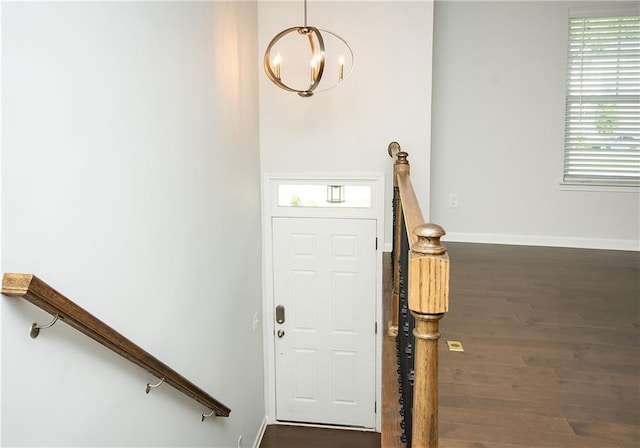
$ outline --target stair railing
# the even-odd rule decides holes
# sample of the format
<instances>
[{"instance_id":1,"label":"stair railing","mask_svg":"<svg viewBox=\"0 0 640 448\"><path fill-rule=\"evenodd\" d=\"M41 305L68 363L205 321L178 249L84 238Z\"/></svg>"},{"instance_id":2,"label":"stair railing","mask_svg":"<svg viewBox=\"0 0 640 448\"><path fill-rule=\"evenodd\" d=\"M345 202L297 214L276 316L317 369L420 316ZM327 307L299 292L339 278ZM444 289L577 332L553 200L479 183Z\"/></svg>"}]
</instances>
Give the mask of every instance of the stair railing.
<instances>
[{"instance_id":1,"label":"stair railing","mask_svg":"<svg viewBox=\"0 0 640 448\"><path fill-rule=\"evenodd\" d=\"M207 417L214 415L228 417L231 410L200 388L85 310L58 292L33 274L25 274L5 273L2 282L2 294L7 296L21 297L54 316L54 320L48 325L41 327L34 323L31 328L31 336L35 338L41 329L49 327L59 320L67 324L121 356L144 369L158 378L160 382L155 385L147 384L146 391L163 383L168 384L211 410L208 414L202 413L202 421Z\"/></svg>"},{"instance_id":2,"label":"stair railing","mask_svg":"<svg viewBox=\"0 0 640 448\"><path fill-rule=\"evenodd\" d=\"M394 197L393 201L394 231L392 256L393 270L393 316L388 328L390 336L395 336L398 353L398 367L403 434L402 440L408 448L436 448L438 444L438 359L439 321L448 310L449 290L449 257L444 246L440 242L440 238L445 235L444 229L438 225L425 223L423 216L410 179L410 167L407 153L402 151L398 142L393 142L388 146L389 155L395 159L394 170Z\"/></svg>"}]
</instances>

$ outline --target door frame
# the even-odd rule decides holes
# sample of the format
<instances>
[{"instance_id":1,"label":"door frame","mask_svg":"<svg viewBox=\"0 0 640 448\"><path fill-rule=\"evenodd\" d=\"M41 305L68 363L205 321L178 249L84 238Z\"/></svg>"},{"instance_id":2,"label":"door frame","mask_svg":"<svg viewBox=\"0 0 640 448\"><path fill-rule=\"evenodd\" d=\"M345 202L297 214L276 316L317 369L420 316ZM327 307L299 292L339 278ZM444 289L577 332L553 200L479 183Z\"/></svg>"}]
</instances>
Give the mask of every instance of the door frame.
<instances>
[{"instance_id":1,"label":"door frame","mask_svg":"<svg viewBox=\"0 0 640 448\"><path fill-rule=\"evenodd\" d=\"M383 333L382 314L382 258L384 247L384 225L385 177L384 173L327 174L319 173L264 173L262 181L262 210L263 304L262 315L264 366L265 404L266 424L278 424L276 417L275 344L275 303L273 277L274 273L273 257L272 217L342 218L371 219L376 221L376 233L378 244L376 255L375 317L377 324L377 333L375 337L375 387L377 408L374 431L381 432L381 385L382 337ZM367 208L325 207L282 207L278 205L278 188L280 184L305 184L358 185L371 187L371 206Z\"/></svg>"}]
</instances>

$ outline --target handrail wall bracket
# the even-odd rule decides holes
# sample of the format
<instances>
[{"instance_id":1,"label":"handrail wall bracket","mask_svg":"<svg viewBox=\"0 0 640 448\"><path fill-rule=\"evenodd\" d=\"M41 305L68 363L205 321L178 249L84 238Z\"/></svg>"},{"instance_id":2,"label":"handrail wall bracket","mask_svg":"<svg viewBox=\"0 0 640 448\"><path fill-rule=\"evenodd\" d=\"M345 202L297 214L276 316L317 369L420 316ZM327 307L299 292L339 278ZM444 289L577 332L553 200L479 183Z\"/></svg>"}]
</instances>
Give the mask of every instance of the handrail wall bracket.
<instances>
[{"instance_id":1,"label":"handrail wall bracket","mask_svg":"<svg viewBox=\"0 0 640 448\"><path fill-rule=\"evenodd\" d=\"M41 326L37 323L35 322L31 325L29 334L31 338L36 339L39 334L41 329L47 329L51 327L57 322L60 317L57 313L56 315L54 315L52 320L47 324L43 326Z\"/></svg>"},{"instance_id":2,"label":"handrail wall bracket","mask_svg":"<svg viewBox=\"0 0 640 448\"><path fill-rule=\"evenodd\" d=\"M149 393L151 388L156 388L160 386L165 380L165 378L161 378L159 382L158 383L153 385L149 383L146 384L145 392L148 394Z\"/></svg>"}]
</instances>

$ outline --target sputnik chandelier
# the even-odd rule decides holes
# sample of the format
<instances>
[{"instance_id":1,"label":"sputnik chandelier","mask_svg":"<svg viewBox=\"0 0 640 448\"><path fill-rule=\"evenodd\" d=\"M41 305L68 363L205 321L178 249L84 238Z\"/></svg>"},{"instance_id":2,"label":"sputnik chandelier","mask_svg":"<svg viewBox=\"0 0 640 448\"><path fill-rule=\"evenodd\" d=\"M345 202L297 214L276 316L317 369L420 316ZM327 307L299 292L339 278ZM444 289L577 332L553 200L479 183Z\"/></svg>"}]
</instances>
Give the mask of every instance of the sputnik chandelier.
<instances>
[{"instance_id":1,"label":"sputnik chandelier","mask_svg":"<svg viewBox=\"0 0 640 448\"><path fill-rule=\"evenodd\" d=\"M268 45L264 55L264 69L269 79L277 86L287 91L294 92L303 97L310 97L316 92L320 92L335 87L350 75L353 70L354 62L353 50L343 38L332 32L307 25L307 0L304 0L304 22L303 26L292 27L284 30L277 34Z\"/></svg>"}]
</instances>

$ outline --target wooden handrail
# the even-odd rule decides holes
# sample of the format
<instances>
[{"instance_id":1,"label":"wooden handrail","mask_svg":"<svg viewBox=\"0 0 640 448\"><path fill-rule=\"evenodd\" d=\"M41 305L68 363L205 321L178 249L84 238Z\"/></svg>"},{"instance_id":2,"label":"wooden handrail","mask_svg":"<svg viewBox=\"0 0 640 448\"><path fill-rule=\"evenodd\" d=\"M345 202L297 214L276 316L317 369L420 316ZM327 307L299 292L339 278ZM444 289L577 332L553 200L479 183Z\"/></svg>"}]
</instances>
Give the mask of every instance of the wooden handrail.
<instances>
[{"instance_id":1,"label":"wooden handrail","mask_svg":"<svg viewBox=\"0 0 640 448\"><path fill-rule=\"evenodd\" d=\"M407 153L402 151L398 142L393 142L388 146L389 155L395 159L394 172L394 283L393 306L398 307L401 296L416 323L412 331L415 347L407 347L414 352L413 365L414 380L411 392L408 396L412 399L411 426L411 433L408 446L415 448L436 448L438 444L438 359L439 321L448 310L449 294L449 257L444 246L440 242L440 238L445 235L444 229L438 225L425 223L424 218L410 179L410 169ZM400 313L394 311L395 322L391 323L389 335L397 335L399 323L398 317ZM402 268L401 264L407 264L404 269L409 272L402 272L403 280L401 286L400 277ZM406 234L407 247L403 248L401 243Z\"/></svg>"},{"instance_id":2,"label":"wooden handrail","mask_svg":"<svg viewBox=\"0 0 640 448\"><path fill-rule=\"evenodd\" d=\"M213 397L116 331L82 308L55 290L33 274L27 274L5 273L2 282L2 294L7 296L21 297L61 320L77 330L147 371L171 386L213 411L217 416L228 417L231 410Z\"/></svg>"},{"instance_id":3,"label":"wooden handrail","mask_svg":"<svg viewBox=\"0 0 640 448\"><path fill-rule=\"evenodd\" d=\"M414 229L425 222L421 209L410 179L410 166L408 160L408 153L401 151L400 146L397 142L392 142L389 146L388 151L391 157L395 159L394 172L394 187L398 188L404 216L404 223L409 240L410 248L417 242L417 235L414 234Z\"/></svg>"}]
</instances>

